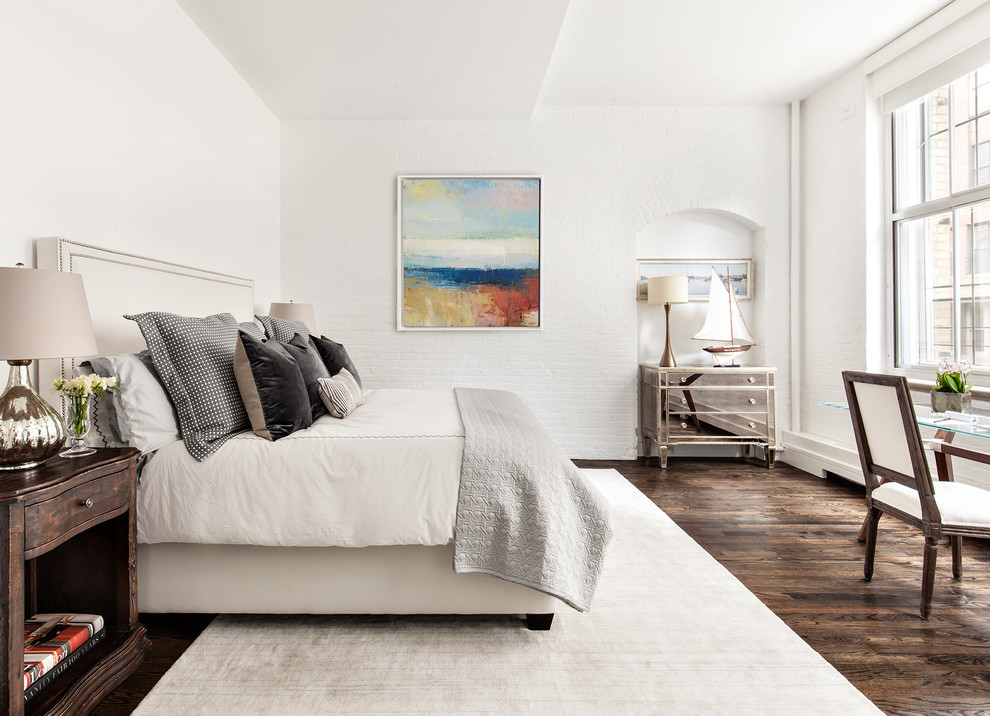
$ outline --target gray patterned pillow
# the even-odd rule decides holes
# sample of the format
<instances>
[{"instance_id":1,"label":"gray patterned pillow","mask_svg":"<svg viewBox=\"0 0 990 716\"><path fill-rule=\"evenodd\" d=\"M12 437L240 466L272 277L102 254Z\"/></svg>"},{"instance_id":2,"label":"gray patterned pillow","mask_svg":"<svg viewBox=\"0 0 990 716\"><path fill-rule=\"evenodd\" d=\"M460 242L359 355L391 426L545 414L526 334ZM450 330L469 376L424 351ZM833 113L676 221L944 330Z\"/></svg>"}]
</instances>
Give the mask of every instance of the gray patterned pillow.
<instances>
[{"instance_id":1,"label":"gray patterned pillow","mask_svg":"<svg viewBox=\"0 0 990 716\"><path fill-rule=\"evenodd\" d=\"M240 326L231 314L219 314L203 318L185 317L160 311L124 316L137 323L147 343L155 368L162 380L177 411L183 440L188 452L200 462L217 450L231 436L249 428L248 417L242 401L233 370L233 354Z\"/></svg>"},{"instance_id":2,"label":"gray patterned pillow","mask_svg":"<svg viewBox=\"0 0 990 716\"><path fill-rule=\"evenodd\" d=\"M240 329L243 330L253 337L260 341L265 339L264 333L261 327L256 323L252 321L247 322L243 322L239 324Z\"/></svg>"},{"instance_id":3,"label":"gray patterned pillow","mask_svg":"<svg viewBox=\"0 0 990 716\"><path fill-rule=\"evenodd\" d=\"M275 340L285 344L291 341L295 334L299 333L305 338L310 337L310 330L303 322L295 321L290 321L277 317L256 315L255 318L261 323L264 328L266 337L271 340Z\"/></svg>"}]
</instances>

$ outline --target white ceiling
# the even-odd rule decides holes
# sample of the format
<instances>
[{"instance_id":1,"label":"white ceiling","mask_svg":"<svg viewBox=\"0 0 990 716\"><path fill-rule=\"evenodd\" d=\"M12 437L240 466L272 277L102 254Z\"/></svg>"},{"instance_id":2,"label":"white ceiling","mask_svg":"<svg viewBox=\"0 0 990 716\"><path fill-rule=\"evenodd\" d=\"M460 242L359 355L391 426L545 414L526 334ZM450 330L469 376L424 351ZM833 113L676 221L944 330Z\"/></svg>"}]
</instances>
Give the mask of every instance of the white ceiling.
<instances>
[{"instance_id":1,"label":"white ceiling","mask_svg":"<svg viewBox=\"0 0 990 716\"><path fill-rule=\"evenodd\" d=\"M804 98L946 4L946 0L605 0L280 0L176 0L196 24L280 119L528 119L537 104L594 105L704 105L782 103Z\"/></svg>"}]
</instances>

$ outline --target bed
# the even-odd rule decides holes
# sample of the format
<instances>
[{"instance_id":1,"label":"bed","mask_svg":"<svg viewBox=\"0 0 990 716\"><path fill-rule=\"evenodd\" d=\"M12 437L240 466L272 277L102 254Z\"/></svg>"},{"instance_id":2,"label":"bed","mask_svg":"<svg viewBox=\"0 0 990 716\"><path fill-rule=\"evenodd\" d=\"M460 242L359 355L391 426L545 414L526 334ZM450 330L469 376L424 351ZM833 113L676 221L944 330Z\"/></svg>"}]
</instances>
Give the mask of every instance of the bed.
<instances>
[{"instance_id":1,"label":"bed","mask_svg":"<svg viewBox=\"0 0 990 716\"><path fill-rule=\"evenodd\" d=\"M179 440L157 448L142 467L138 512L139 611L149 613L475 614L523 614L530 628L548 628L562 601L583 610L590 606L590 597L573 599L538 582L463 564L466 536L455 546L452 522L462 519L473 490L488 490L480 478L472 488L458 487L459 472L468 473L467 445L473 455L492 433L505 432L510 442L538 429L533 425L490 426L491 401L512 398L481 392L374 390L366 391L365 404L346 421L324 416L307 429L270 443L249 432L231 437L208 460L195 461ZM59 239L38 240L38 266L83 274L101 355L141 352L147 343L137 325L122 315L165 311L189 317L228 312L240 323L254 321L253 281ZM44 386L57 376L70 376L79 368L73 360L41 361L39 381ZM600 534L594 554L576 561L600 562L610 534L606 510L590 528ZM345 497L321 495L324 487L313 465L323 473L347 476ZM377 463L361 464L354 456L358 446L373 444ZM461 420L456 406L470 399L480 402L471 420ZM378 535L363 516L377 510L389 529ZM596 495L581 496L600 510ZM546 516L534 513L529 519L540 523ZM470 534L466 524L458 521L458 531Z\"/></svg>"}]
</instances>

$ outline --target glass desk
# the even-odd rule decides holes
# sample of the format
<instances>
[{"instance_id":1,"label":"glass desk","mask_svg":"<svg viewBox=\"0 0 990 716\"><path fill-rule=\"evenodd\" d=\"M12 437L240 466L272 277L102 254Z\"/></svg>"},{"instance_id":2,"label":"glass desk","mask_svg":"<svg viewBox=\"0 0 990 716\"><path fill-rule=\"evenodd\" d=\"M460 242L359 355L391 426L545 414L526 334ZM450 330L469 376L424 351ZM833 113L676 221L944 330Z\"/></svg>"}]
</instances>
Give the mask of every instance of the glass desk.
<instances>
[{"instance_id":1,"label":"glass desk","mask_svg":"<svg viewBox=\"0 0 990 716\"><path fill-rule=\"evenodd\" d=\"M949 418L942 414L933 413L929 405L915 404L914 409L916 420L919 426L932 428L938 431L933 439L951 442L953 436L959 434L990 439L990 416L980 412L972 413L978 419L979 423L969 423ZM848 406L844 403L821 402L820 405L848 411Z\"/></svg>"},{"instance_id":2,"label":"glass desk","mask_svg":"<svg viewBox=\"0 0 990 716\"><path fill-rule=\"evenodd\" d=\"M953 474L951 457L959 457L990 466L990 442L982 449L952 445L955 435L965 435L979 438L990 439L990 416L978 411L972 414L979 421L975 423L957 420L945 415L931 412L930 406L915 404L914 408L916 420L919 426L936 429L934 437L927 440L928 446L933 452L938 480L953 481ZM822 402L820 405L848 411L848 406L843 403ZM865 520L859 536L859 541L865 541L867 524Z\"/></svg>"}]
</instances>

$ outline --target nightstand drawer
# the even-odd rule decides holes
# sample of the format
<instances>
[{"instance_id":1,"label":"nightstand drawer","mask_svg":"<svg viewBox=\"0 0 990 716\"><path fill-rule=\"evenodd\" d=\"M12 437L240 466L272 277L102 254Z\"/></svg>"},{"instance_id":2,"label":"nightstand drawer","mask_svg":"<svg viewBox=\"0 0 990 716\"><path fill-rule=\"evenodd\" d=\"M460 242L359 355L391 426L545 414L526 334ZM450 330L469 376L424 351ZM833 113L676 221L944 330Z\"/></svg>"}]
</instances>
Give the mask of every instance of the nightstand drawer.
<instances>
[{"instance_id":1,"label":"nightstand drawer","mask_svg":"<svg viewBox=\"0 0 990 716\"><path fill-rule=\"evenodd\" d=\"M126 472L122 472L82 484L53 498L25 507L25 550L28 551L52 541L80 526L104 514L127 506L130 498L130 475Z\"/></svg>"}]
</instances>

